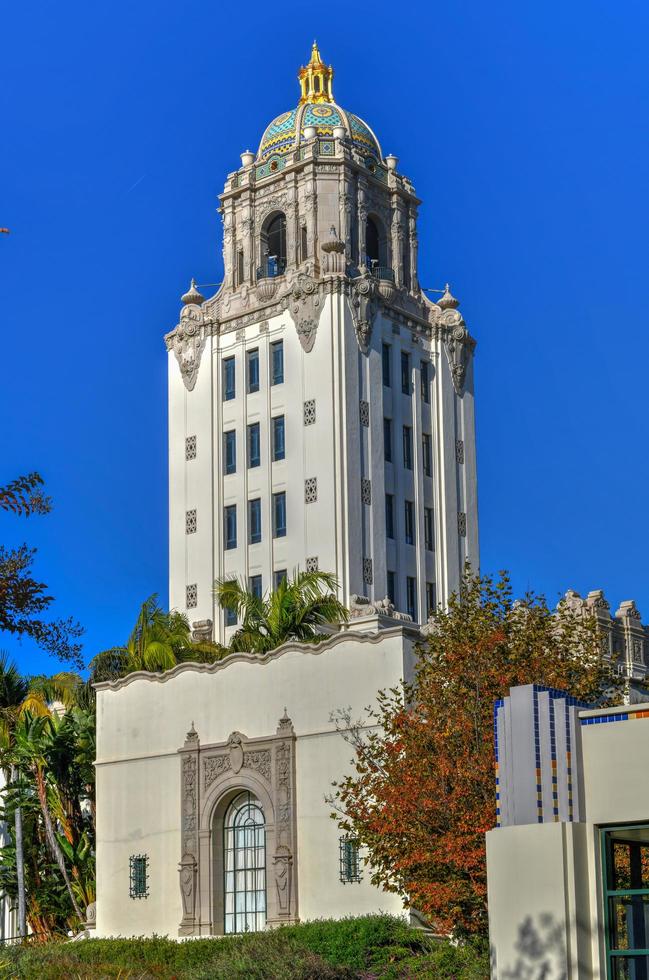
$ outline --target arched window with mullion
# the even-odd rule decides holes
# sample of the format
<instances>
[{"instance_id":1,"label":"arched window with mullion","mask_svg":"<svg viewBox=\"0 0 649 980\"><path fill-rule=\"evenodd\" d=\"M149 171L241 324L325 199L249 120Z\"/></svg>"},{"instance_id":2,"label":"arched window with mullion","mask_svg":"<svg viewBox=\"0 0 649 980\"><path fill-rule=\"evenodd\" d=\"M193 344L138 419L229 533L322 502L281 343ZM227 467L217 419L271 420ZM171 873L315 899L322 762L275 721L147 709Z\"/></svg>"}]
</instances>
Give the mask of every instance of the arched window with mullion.
<instances>
[{"instance_id":1,"label":"arched window with mullion","mask_svg":"<svg viewBox=\"0 0 649 980\"><path fill-rule=\"evenodd\" d=\"M230 804L224 820L224 886L225 908L224 933L229 934L264 930L266 922L266 852L264 815L260 804L254 795L248 792L241 792Z\"/></svg>"}]
</instances>

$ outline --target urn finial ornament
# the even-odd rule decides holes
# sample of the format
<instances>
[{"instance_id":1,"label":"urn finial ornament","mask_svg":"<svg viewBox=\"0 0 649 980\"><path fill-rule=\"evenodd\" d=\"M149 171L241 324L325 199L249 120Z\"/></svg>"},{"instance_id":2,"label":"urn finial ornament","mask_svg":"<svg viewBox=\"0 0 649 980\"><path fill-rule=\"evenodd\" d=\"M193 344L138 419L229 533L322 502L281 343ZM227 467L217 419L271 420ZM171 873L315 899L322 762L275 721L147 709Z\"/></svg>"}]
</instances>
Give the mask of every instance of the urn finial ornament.
<instances>
[{"instance_id":1,"label":"urn finial ornament","mask_svg":"<svg viewBox=\"0 0 649 980\"><path fill-rule=\"evenodd\" d=\"M183 304L188 305L192 304L200 306L204 301L204 296L196 289L196 281L192 277L189 290L186 293L182 295L181 300Z\"/></svg>"},{"instance_id":2,"label":"urn finial ornament","mask_svg":"<svg viewBox=\"0 0 649 980\"><path fill-rule=\"evenodd\" d=\"M437 304L442 310L455 309L459 306L459 301L451 294L449 283L445 283L445 292L437 302Z\"/></svg>"}]
</instances>

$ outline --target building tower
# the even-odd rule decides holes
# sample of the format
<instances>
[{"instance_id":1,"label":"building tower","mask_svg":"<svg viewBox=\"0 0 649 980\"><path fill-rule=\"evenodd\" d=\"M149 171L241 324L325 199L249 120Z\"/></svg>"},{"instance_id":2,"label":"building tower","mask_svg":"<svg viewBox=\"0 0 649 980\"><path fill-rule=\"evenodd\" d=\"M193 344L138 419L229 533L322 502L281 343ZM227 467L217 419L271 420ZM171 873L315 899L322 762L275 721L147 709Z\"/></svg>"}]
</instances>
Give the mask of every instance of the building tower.
<instances>
[{"instance_id":1,"label":"building tower","mask_svg":"<svg viewBox=\"0 0 649 980\"><path fill-rule=\"evenodd\" d=\"M457 587L465 560L478 564L472 339L449 288L433 303L420 288L417 271L417 198L411 181L399 173L397 157L384 154L370 126L333 101L333 68L324 64L314 42L310 62L298 72L301 94L297 107L275 118L264 132L257 152L241 153L242 166L228 176L222 196L224 280L215 296L205 300L193 283L183 298L179 324L166 337L169 365L170 606L187 612L196 634L226 641L235 623L213 603L213 582L223 576L243 579L262 593L295 568L336 572L343 602L357 594L375 602L388 595L397 608L420 622Z\"/></svg>"}]
</instances>

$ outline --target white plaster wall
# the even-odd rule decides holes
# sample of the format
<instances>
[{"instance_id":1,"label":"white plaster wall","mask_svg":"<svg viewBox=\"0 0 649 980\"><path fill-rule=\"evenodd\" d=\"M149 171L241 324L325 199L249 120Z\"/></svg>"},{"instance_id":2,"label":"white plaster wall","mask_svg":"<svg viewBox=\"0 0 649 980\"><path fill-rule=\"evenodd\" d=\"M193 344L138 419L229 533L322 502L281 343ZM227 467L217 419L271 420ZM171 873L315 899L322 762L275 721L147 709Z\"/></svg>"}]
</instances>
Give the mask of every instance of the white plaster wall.
<instances>
[{"instance_id":1,"label":"white plaster wall","mask_svg":"<svg viewBox=\"0 0 649 980\"><path fill-rule=\"evenodd\" d=\"M649 819L649 782L646 777L649 770L649 717L625 721L619 721L581 727L583 762L583 777L586 817L589 822L596 824L608 824L638 821L643 823Z\"/></svg>"},{"instance_id":2,"label":"white plaster wall","mask_svg":"<svg viewBox=\"0 0 649 980\"><path fill-rule=\"evenodd\" d=\"M597 934L597 911L591 900L591 880L589 873L593 828L583 824L547 823L500 828L487 833L489 933L492 959L492 980L536 975L571 980L598 980L601 976L597 959L593 960L592 936ZM540 954L536 957L528 951L535 948Z\"/></svg>"},{"instance_id":3,"label":"white plaster wall","mask_svg":"<svg viewBox=\"0 0 649 980\"><path fill-rule=\"evenodd\" d=\"M98 690L97 775L97 827L98 935L177 934L181 913L177 866L180 859L180 760L177 754L193 721L202 744L225 742L235 729L250 738L273 735L286 706L296 733L296 777L299 915L302 919L382 910L399 912L401 900L370 886L367 871L360 885L339 883L338 844L339 834L323 796L331 791L331 783L350 771L351 749L337 733L329 715L338 708L351 708L353 717L361 717L379 689L392 687L412 672L414 632L397 627L378 634L341 634L319 647L286 645L264 662L248 655L237 655L215 668L180 667L166 675L134 675L116 691L105 686ZM135 900L129 898L129 856L142 853L149 855L150 898Z\"/></svg>"}]
</instances>

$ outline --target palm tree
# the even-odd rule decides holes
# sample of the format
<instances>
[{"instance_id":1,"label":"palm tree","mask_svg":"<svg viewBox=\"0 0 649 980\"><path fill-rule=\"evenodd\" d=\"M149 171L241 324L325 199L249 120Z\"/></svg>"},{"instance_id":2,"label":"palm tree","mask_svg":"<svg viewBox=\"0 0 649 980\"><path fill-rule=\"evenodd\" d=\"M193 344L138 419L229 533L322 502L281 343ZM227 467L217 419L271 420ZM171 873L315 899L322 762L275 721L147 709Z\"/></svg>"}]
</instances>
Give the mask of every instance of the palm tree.
<instances>
[{"instance_id":1,"label":"palm tree","mask_svg":"<svg viewBox=\"0 0 649 980\"><path fill-rule=\"evenodd\" d=\"M303 642L316 642L321 638L323 626L348 620L348 609L336 598L337 579L332 573L318 572L304 572L297 570L291 579L284 578L275 590L259 597L250 592L245 583L229 579L218 580L215 587L215 595L222 608L235 612L241 625L230 641L229 650L262 653L272 650L291 639Z\"/></svg>"},{"instance_id":2,"label":"palm tree","mask_svg":"<svg viewBox=\"0 0 649 980\"><path fill-rule=\"evenodd\" d=\"M80 908L66 867L64 854L56 834L48 800L47 761L48 750L56 734L61 721L56 713L49 716L36 716L26 711L20 718L15 730L13 756L17 765L26 769L33 778L43 821L48 846L65 884L74 911L80 922L84 922L84 916Z\"/></svg>"},{"instance_id":3,"label":"palm tree","mask_svg":"<svg viewBox=\"0 0 649 980\"><path fill-rule=\"evenodd\" d=\"M16 861L18 900L18 932L21 937L26 937L26 906L22 807L20 803L24 789L21 778L21 765L26 759L20 750L19 741L25 731L36 720L43 730L48 723L58 716L52 712L51 705L58 702L68 711L78 702L80 692L86 686L78 675L68 672L62 672L52 677L39 676L28 679L21 676L15 664L4 654L0 654L0 763L12 786L17 787L16 802L14 809L14 842Z\"/></svg>"},{"instance_id":4,"label":"palm tree","mask_svg":"<svg viewBox=\"0 0 649 980\"><path fill-rule=\"evenodd\" d=\"M0 763L5 771L5 775L13 783L17 776L16 766L9 764L8 754L13 746L13 735L22 705L27 697L29 688L28 682L20 674L15 664L7 658L6 654L0 654ZM21 806L16 805L14 815L14 842L16 854L16 865L18 896L18 933L21 938L26 937L26 907L22 818Z\"/></svg>"},{"instance_id":5,"label":"palm tree","mask_svg":"<svg viewBox=\"0 0 649 980\"><path fill-rule=\"evenodd\" d=\"M185 615L174 610L167 612L158 605L158 597L154 594L142 604L136 623L125 645L109 649L96 655L90 663L93 682L118 678L137 670L162 671L173 668L176 664L190 660L210 661L220 658L225 651L217 644L192 642L189 621Z\"/></svg>"}]
</instances>

